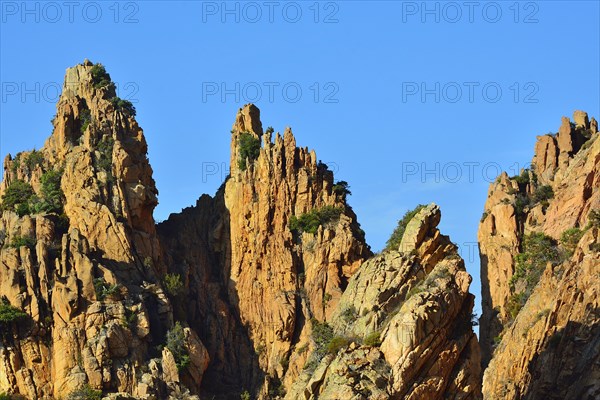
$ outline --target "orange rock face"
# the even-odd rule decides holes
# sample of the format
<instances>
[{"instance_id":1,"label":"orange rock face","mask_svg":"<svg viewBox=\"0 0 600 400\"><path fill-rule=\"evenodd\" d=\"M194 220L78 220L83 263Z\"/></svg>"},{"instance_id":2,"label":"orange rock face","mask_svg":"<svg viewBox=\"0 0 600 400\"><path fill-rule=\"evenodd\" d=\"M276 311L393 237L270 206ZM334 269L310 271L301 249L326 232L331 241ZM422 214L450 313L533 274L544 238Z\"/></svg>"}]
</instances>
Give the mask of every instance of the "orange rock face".
<instances>
[{"instance_id":1,"label":"orange rock face","mask_svg":"<svg viewBox=\"0 0 600 400\"><path fill-rule=\"evenodd\" d=\"M148 395L162 393L158 381L165 382L158 370L142 373L147 368L154 346L160 344L173 321L170 300L160 287L161 259L152 212L157 203L157 193L146 154L147 148L143 133L133 117L134 112L115 101L114 87L109 81L101 82L94 75L94 66L87 62L67 70L63 92L59 101L52 135L40 151L5 159L5 175L0 188L0 195L6 195L17 180L31 184L36 194L25 213L11 206L4 209L0 223L2 249L0 253L0 294L13 306L25 311L28 315L23 321L2 324L3 344L0 353L0 392L18 393L32 399L63 397L84 385L108 391L136 393L144 381L156 381L156 385L146 391ZM44 202L47 197L43 182L50 172L61 176L54 197L61 206L48 210ZM209 359L196 340L194 356L195 376L202 375Z\"/></svg>"},{"instance_id":2,"label":"orange rock face","mask_svg":"<svg viewBox=\"0 0 600 400\"><path fill-rule=\"evenodd\" d=\"M239 398L245 390L255 398L409 398L414 399L481 398L479 351L471 320L473 297L468 291L471 280L454 246L437 228L441 215L438 206L430 205L409 223L400 250L373 257L352 208L347 204L347 183L334 181L333 173L307 148L298 147L290 127L281 134L263 127L258 108L248 104L238 111L231 133L231 173L214 197L204 195L192 206L156 226L153 217L158 195L147 156L147 145L131 104L116 97L114 85L102 67L87 61L67 70L52 134L42 149L4 159L5 174L0 186L0 312L0 393L18 394L28 399L66 398L80 390L97 390L112 398L154 399L207 397Z\"/></svg>"},{"instance_id":3,"label":"orange rock face","mask_svg":"<svg viewBox=\"0 0 600 400\"><path fill-rule=\"evenodd\" d=\"M296 146L296 141L290 129L286 129L283 138L278 132L273 142L270 132L264 134L258 108L249 104L239 111L232 130L231 159L231 175L213 200L206 196L200 199L196 207L174 216L158 227L170 264L185 264L194 291L214 293L214 300L200 300L195 308L199 313L191 316L190 325L205 324L207 314L211 323L201 336L208 346L212 361L209 374L224 374L232 384L246 387L259 386L263 383L255 380L262 374L268 374L266 385L275 380L292 379L300 366L288 363L294 348L306 334L307 320L326 321L337 303L351 275L370 254L352 209L345 203L345 195L334 191L333 173L317 161L315 153ZM323 223L313 232L290 230L290 219L327 208L336 210L336 217ZM244 169L241 165L241 136L250 137L260 145L255 158L243 159Z\"/></svg>"},{"instance_id":4,"label":"orange rock face","mask_svg":"<svg viewBox=\"0 0 600 400\"><path fill-rule=\"evenodd\" d=\"M400 399L443 399L450 398L481 399L481 374L479 348L472 326L473 297L468 291L471 280L457 251L457 247L437 229L441 216L438 205L431 204L419 212L408 224L400 247L403 251L388 250L366 261L351 279L331 319L334 334L342 348L340 352L326 355L315 366L306 368L287 394L286 399L308 398L331 399L343 398Z\"/></svg>"},{"instance_id":5,"label":"orange rock face","mask_svg":"<svg viewBox=\"0 0 600 400\"><path fill-rule=\"evenodd\" d=\"M597 340L600 335L596 319L583 315L596 308L598 303L597 290L598 276L592 265L597 265L597 232L590 224L595 210L600 210L600 142L595 126L585 112L575 111L573 124L565 116L557 136L547 135L538 137L531 171L525 171L520 177L510 178L504 173L490 188L478 234L480 244L483 309L481 320L480 338L484 365L490 363L484 378L484 397L492 399L533 398L596 398L599 394L597 383L584 388L577 386L582 382L597 382L598 364L592 360L598 358L598 351L589 349L589 341ZM548 259L548 264L539 281L531 274L528 285L522 280L528 270L517 271L518 262L527 268L527 261L519 261L517 255L524 252L524 238L535 233L547 235L547 242L554 242L556 255ZM588 350L585 362L578 364L569 352L573 345L563 341L558 346L552 336L563 331L572 337L586 331L586 338L579 340L578 351ZM527 299L515 297L519 293L519 285L531 286ZM568 244L568 233L577 235L574 243Z\"/></svg>"}]
</instances>

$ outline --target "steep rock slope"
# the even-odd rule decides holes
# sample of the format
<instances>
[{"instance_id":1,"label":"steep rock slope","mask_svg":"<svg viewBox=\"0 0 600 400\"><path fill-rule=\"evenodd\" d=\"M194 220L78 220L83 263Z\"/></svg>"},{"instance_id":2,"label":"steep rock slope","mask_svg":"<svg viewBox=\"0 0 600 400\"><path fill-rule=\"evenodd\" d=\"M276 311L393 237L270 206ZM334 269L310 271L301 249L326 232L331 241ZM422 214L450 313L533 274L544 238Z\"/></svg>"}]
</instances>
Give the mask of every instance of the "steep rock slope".
<instances>
[{"instance_id":1,"label":"steep rock slope","mask_svg":"<svg viewBox=\"0 0 600 400\"><path fill-rule=\"evenodd\" d=\"M585 112L575 111L572 122L564 116L559 132L538 137L531 169L512 179L503 174L491 185L479 231L483 301L480 335L484 365L492 361L485 373L484 394L487 398L585 398L598 396L597 385L581 386L581 383L597 381L600 330L597 325L598 249L595 222L600 204L600 143L596 119L589 120ZM563 341L557 340L563 334L569 338ZM557 379L557 384L552 386L553 379Z\"/></svg>"},{"instance_id":2,"label":"steep rock slope","mask_svg":"<svg viewBox=\"0 0 600 400\"><path fill-rule=\"evenodd\" d=\"M0 391L32 399L68 398L74 393L123 399L239 398L243 394L259 399L288 398L369 398L480 399L479 351L472 327L473 296L468 293L470 279L453 243L437 229L441 216L438 206L430 205L407 225L400 249L373 257L347 198L347 183L334 181L333 173L307 148L298 147L289 127L282 135L262 126L259 109L249 104L238 111L231 133L231 173L214 197L204 195L192 206L156 226L152 215L158 195L146 155L147 145L131 104L116 97L115 88L102 65L87 62L67 70L52 134L41 150L6 157L0 193Z\"/></svg>"},{"instance_id":3,"label":"steep rock slope","mask_svg":"<svg viewBox=\"0 0 600 400\"><path fill-rule=\"evenodd\" d=\"M280 387L285 375L292 380L304 361L289 362L292 351L304 339L307 322L314 318L320 321L327 320L345 288L349 278L370 253L352 209L346 204L344 186L334 183L332 172L317 160L315 152L298 147L290 128L286 129L283 138L278 132L273 142L272 130L263 131L259 110L253 105L247 105L238 112L232 131L231 146L231 175L213 199L204 195L196 206L171 217L158 227L169 265L178 266L189 282L189 297L196 301L186 315L191 326L198 326L203 341L207 344L212 361L207 374L218 376L232 387L255 389L262 386L265 393ZM210 387L211 379L207 379L207 389L216 393L223 387Z\"/></svg>"},{"instance_id":4,"label":"steep rock slope","mask_svg":"<svg viewBox=\"0 0 600 400\"><path fill-rule=\"evenodd\" d=\"M134 119L135 111L131 105L115 96L115 89L104 69L87 61L67 70L63 92L57 106L53 133L40 151L26 152L5 159L5 172L0 191L3 200L0 224L0 292L4 308L15 307L26 312L26 318L2 321L2 344L0 348L0 392L18 393L32 399L63 397L87 384L90 388L118 392L165 395L160 386L170 382L175 390L179 379L173 379L151 357L162 358L153 348L161 343L173 320L170 303L160 284L160 251L152 213L157 203L157 192L146 156L147 146L141 129ZM201 376L209 359L194 332L186 328L186 342L196 345L192 369Z\"/></svg>"},{"instance_id":5,"label":"steep rock slope","mask_svg":"<svg viewBox=\"0 0 600 400\"><path fill-rule=\"evenodd\" d=\"M480 359L477 339L472 329L472 311L474 298L468 291L471 278L468 274L454 244L436 228L441 216L439 208L433 204L419 212L408 225L400 247L403 251L388 251L374 257L362 265L349 284L333 314L331 325L334 337L329 341L326 354L319 360L318 340L312 355L313 366L307 368L286 398L325 399L447 399L481 399L480 382Z\"/></svg>"}]
</instances>

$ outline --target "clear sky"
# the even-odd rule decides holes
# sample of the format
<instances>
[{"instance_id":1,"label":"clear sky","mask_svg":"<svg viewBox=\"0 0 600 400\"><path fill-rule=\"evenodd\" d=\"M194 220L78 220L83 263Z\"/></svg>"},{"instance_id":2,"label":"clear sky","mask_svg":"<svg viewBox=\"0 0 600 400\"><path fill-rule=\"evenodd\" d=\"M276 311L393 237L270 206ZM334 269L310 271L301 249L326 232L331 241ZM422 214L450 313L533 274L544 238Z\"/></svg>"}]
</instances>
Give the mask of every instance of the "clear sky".
<instances>
[{"instance_id":1,"label":"clear sky","mask_svg":"<svg viewBox=\"0 0 600 400\"><path fill-rule=\"evenodd\" d=\"M490 182L504 169L513 175L531 160L535 136L559 129L560 117L581 108L599 119L599 29L600 11L598 1L403 2L399 1L278 2L126 1L70 2L0 1L0 70L1 92L0 154L41 147L51 132L50 122L66 68L87 59L103 63L119 86L120 97L134 101L149 144L149 154L160 195L155 217L159 221L193 203L203 193L214 194L227 172L230 130L238 107L252 100L261 108L263 124L279 131L291 125L299 145L316 149L318 157L351 185L351 202L374 250L381 249L402 213L420 203L437 202L443 210L441 229L459 245L473 279L472 291L479 297L479 262L475 236Z\"/></svg>"}]
</instances>

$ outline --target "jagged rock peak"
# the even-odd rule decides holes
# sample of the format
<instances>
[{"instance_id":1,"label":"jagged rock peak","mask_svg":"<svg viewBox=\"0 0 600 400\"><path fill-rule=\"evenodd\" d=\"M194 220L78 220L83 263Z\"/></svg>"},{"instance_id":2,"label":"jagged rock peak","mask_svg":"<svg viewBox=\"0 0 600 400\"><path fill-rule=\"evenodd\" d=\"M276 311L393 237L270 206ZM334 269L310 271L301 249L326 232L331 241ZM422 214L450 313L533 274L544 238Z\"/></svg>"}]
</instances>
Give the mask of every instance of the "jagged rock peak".
<instances>
[{"instance_id":1,"label":"jagged rock peak","mask_svg":"<svg viewBox=\"0 0 600 400\"><path fill-rule=\"evenodd\" d=\"M273 169L276 175L283 179L296 181L298 169L306 169L312 175L316 175L319 165L315 151L297 147L296 140L290 127L286 127L282 136L278 131L273 142L272 135L275 131L270 127L264 132L260 116L260 110L253 104L247 104L238 111L231 133L231 141L230 166L231 176L237 179L247 171L250 176L257 173L254 168L259 165L264 168ZM320 167L329 185L333 185L333 176L324 163Z\"/></svg>"},{"instance_id":2,"label":"jagged rock peak","mask_svg":"<svg viewBox=\"0 0 600 400\"><path fill-rule=\"evenodd\" d=\"M469 292L470 276L465 270L463 261L448 238L440 234L436 227L440 220L441 214L438 205L430 204L413 217L404 234L413 237L407 241L414 247L409 254L390 249L366 261L352 277L330 319L333 330L342 351L323 357L316 368L306 368L288 392L286 399L338 399L342 398L397 399L425 399L434 400L450 398L481 399L480 383L481 377L479 348L472 327L473 296Z\"/></svg>"},{"instance_id":3,"label":"jagged rock peak","mask_svg":"<svg viewBox=\"0 0 600 400\"><path fill-rule=\"evenodd\" d=\"M90 97L90 95L95 94L94 87L100 88L99 83L94 84L95 76L96 76L95 72L101 68L101 64L95 67L95 64L86 59L83 63L67 69L64 80L62 97ZM105 87L108 88L109 84Z\"/></svg>"},{"instance_id":4,"label":"jagged rock peak","mask_svg":"<svg viewBox=\"0 0 600 400\"><path fill-rule=\"evenodd\" d=\"M598 337L597 322L582 315L598 306L597 292L586 286L598 278L587 269L598 262L597 228L593 228L600 205L600 143L594 118L589 121L586 112L575 111L572 122L563 116L559 132L538 137L531 169L511 178L504 174L490 186L478 234L481 262L482 292L482 316L480 320L480 340L484 366L490 363L484 379L484 395L488 399L536 398L597 398L597 387L591 390L596 397L586 397L569 383L574 376L592 380L600 373L593 362L578 360L577 373L568 354L576 354L565 342L550 344L553 335L565 327L568 332L587 331L576 342L582 346L589 344L588 338ZM549 362L560 362L561 367L548 367ZM598 353L585 351L589 358ZM584 383L577 383L578 388L584 388ZM586 252L578 250L585 244Z\"/></svg>"},{"instance_id":5,"label":"jagged rock peak","mask_svg":"<svg viewBox=\"0 0 600 400\"><path fill-rule=\"evenodd\" d=\"M53 133L40 150L26 152L5 159L5 175L0 187L0 197L9 191L21 190L17 203L2 198L0 225L0 297L26 313L19 324L11 324L11 335L0 335L0 392L25 395L29 399L64 398L85 385L92 389L129 393L144 398L167 398L166 385L177 387L177 378L159 370L156 361L148 358L150 349L161 342L165 332L173 325L173 313L170 301L162 287L160 250L152 212L157 203L157 192L146 153L147 148L142 129L137 125L133 104L115 96L114 85L104 67L87 61L67 70L64 87L53 123ZM200 381L209 359L195 332L182 327L182 342L189 351L191 376ZM164 352L162 366L167 367L170 353ZM142 366L148 374L136 374Z\"/></svg>"},{"instance_id":6,"label":"jagged rock peak","mask_svg":"<svg viewBox=\"0 0 600 400\"><path fill-rule=\"evenodd\" d=\"M543 183L548 183L555 180L555 176L558 172L560 178L560 170L564 171L571 161L579 152L582 148L586 147L586 143L594 139L598 129L597 121L593 117L590 121L586 112L577 110L573 114L572 121L564 115L561 120L561 124L557 134L549 134L538 136L536 144L532 163L532 167Z\"/></svg>"},{"instance_id":7,"label":"jagged rock peak","mask_svg":"<svg viewBox=\"0 0 600 400\"><path fill-rule=\"evenodd\" d=\"M261 121L260 116L260 109L252 103L249 103L240 108L236 116L236 120L233 126L232 131L236 133L249 132L259 138L263 135L263 130Z\"/></svg>"},{"instance_id":8,"label":"jagged rock peak","mask_svg":"<svg viewBox=\"0 0 600 400\"><path fill-rule=\"evenodd\" d=\"M573 120L576 126L577 127L581 127L585 129L589 129L590 127L590 121L589 121L587 112L578 110L576 110L573 114Z\"/></svg>"},{"instance_id":9,"label":"jagged rock peak","mask_svg":"<svg viewBox=\"0 0 600 400\"><path fill-rule=\"evenodd\" d=\"M399 249L402 252L409 253L419 247L419 246L427 236L432 238L441 219L441 212L439 206L434 203L431 203L416 214L407 225Z\"/></svg>"}]
</instances>

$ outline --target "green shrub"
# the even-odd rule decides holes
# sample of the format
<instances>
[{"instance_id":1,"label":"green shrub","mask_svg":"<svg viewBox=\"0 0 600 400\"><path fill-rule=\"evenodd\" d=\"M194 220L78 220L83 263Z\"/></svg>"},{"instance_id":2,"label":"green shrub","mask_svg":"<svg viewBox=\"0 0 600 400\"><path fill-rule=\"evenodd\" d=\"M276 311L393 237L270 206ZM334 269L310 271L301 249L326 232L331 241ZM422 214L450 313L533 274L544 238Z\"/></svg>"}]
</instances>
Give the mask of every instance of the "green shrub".
<instances>
[{"instance_id":1,"label":"green shrub","mask_svg":"<svg viewBox=\"0 0 600 400\"><path fill-rule=\"evenodd\" d=\"M377 347L381 345L381 340L380 335L382 334L378 331L373 331L366 336L363 342L365 346L370 346Z\"/></svg>"},{"instance_id":2,"label":"green shrub","mask_svg":"<svg viewBox=\"0 0 600 400\"><path fill-rule=\"evenodd\" d=\"M340 181L336 182L332 189L335 194L341 197L346 198L346 196L351 195L351 191L349 189L349 184L345 181Z\"/></svg>"},{"instance_id":3,"label":"green shrub","mask_svg":"<svg viewBox=\"0 0 600 400\"><path fill-rule=\"evenodd\" d=\"M397 250L399 247L403 236L407 226L411 219L421 210L427 206L420 204L412 210L407 211L402 218L398 222L397 226L390 237L386 243L386 246L384 250Z\"/></svg>"},{"instance_id":4,"label":"green shrub","mask_svg":"<svg viewBox=\"0 0 600 400\"><path fill-rule=\"evenodd\" d=\"M21 217L34 213L35 213L35 209L30 208L30 203L24 203L22 204L18 204L15 208L16 213ZM32 199L36 199L36 197L32 197Z\"/></svg>"},{"instance_id":5,"label":"green shrub","mask_svg":"<svg viewBox=\"0 0 600 400\"><path fill-rule=\"evenodd\" d=\"M320 160L319 160L317 164L317 169L320 170L324 171L328 171L329 169L328 165Z\"/></svg>"},{"instance_id":6,"label":"green shrub","mask_svg":"<svg viewBox=\"0 0 600 400\"><path fill-rule=\"evenodd\" d=\"M343 310L341 314L341 318L348 324L353 322L357 319L358 315L358 313L354 305L351 305Z\"/></svg>"},{"instance_id":7,"label":"green shrub","mask_svg":"<svg viewBox=\"0 0 600 400\"><path fill-rule=\"evenodd\" d=\"M546 202L554 197L553 188L549 185L544 185L537 188L536 189L533 195L533 202L537 204L538 203L542 203Z\"/></svg>"},{"instance_id":8,"label":"green shrub","mask_svg":"<svg viewBox=\"0 0 600 400\"><path fill-rule=\"evenodd\" d=\"M88 383L72 392L68 395L67 400L102 400L102 391L91 388Z\"/></svg>"},{"instance_id":9,"label":"green shrub","mask_svg":"<svg viewBox=\"0 0 600 400\"><path fill-rule=\"evenodd\" d=\"M170 273L165 275L163 282L166 291L170 296L175 297L181 294L183 291L184 286L180 275L175 273Z\"/></svg>"},{"instance_id":10,"label":"green shrub","mask_svg":"<svg viewBox=\"0 0 600 400\"><path fill-rule=\"evenodd\" d=\"M330 325L325 322L321 322L313 318L311 321L312 323L312 338L315 343L315 348L313 356L317 362L320 361L327 352L327 349L330 341L333 339L334 335L333 329Z\"/></svg>"},{"instance_id":11,"label":"green shrub","mask_svg":"<svg viewBox=\"0 0 600 400\"><path fill-rule=\"evenodd\" d=\"M97 144L97 149L100 155L96 161L96 167L100 170L105 171L108 175L110 182L112 179L112 167L113 159L114 139L110 136L106 136Z\"/></svg>"},{"instance_id":12,"label":"green shrub","mask_svg":"<svg viewBox=\"0 0 600 400\"><path fill-rule=\"evenodd\" d=\"M560 261L560 255L556 246L556 242L550 237L542 233L533 233L524 236L522 243L522 251L515 257L516 261L515 273L511 279L509 284L512 290L514 290L516 282L521 279L525 279L528 283L527 287L531 289L536 285L540 277L548 262L555 264Z\"/></svg>"},{"instance_id":13,"label":"green shrub","mask_svg":"<svg viewBox=\"0 0 600 400\"><path fill-rule=\"evenodd\" d=\"M507 304L507 311L513 321L515 319L522 308L525 304L528 298L524 291L519 293L513 293L509 298Z\"/></svg>"},{"instance_id":14,"label":"green shrub","mask_svg":"<svg viewBox=\"0 0 600 400\"><path fill-rule=\"evenodd\" d=\"M588 228L600 228L600 210L591 210L588 217Z\"/></svg>"},{"instance_id":15,"label":"green shrub","mask_svg":"<svg viewBox=\"0 0 600 400\"><path fill-rule=\"evenodd\" d=\"M480 219L480 223L483 223L486 219L488 216L489 215L487 211L484 211Z\"/></svg>"},{"instance_id":16,"label":"green shrub","mask_svg":"<svg viewBox=\"0 0 600 400\"><path fill-rule=\"evenodd\" d=\"M92 67L91 71L92 79L92 83L94 88L101 88L106 86L112 84L112 81L110 76L103 65L98 63Z\"/></svg>"},{"instance_id":17,"label":"green shrub","mask_svg":"<svg viewBox=\"0 0 600 400\"><path fill-rule=\"evenodd\" d=\"M515 210L515 214L519 217L524 215L525 213L525 209L530 206L531 203L530 198L523 194L517 194L514 201L513 205Z\"/></svg>"},{"instance_id":18,"label":"green shrub","mask_svg":"<svg viewBox=\"0 0 600 400\"><path fill-rule=\"evenodd\" d=\"M271 126L269 126L266 130L265 132L267 135L270 134L274 133L274 128Z\"/></svg>"},{"instance_id":19,"label":"green shrub","mask_svg":"<svg viewBox=\"0 0 600 400\"><path fill-rule=\"evenodd\" d=\"M495 336L493 339L493 345L497 347L501 342L503 337L502 333L501 335Z\"/></svg>"},{"instance_id":20,"label":"green shrub","mask_svg":"<svg viewBox=\"0 0 600 400\"><path fill-rule=\"evenodd\" d=\"M249 392L247 390L243 392L242 392L240 396L240 399L243 400L251 400L251 396Z\"/></svg>"},{"instance_id":21,"label":"green shrub","mask_svg":"<svg viewBox=\"0 0 600 400\"><path fill-rule=\"evenodd\" d=\"M165 346L170 350L173 355L175 359L178 370L180 371L188 367L190 362L190 358L187 350L185 346L185 337L184 330L180 323L181 322L176 322L173 328L167 332L166 338L166 342Z\"/></svg>"},{"instance_id":22,"label":"green shrub","mask_svg":"<svg viewBox=\"0 0 600 400\"><path fill-rule=\"evenodd\" d=\"M61 188L62 171L52 170L44 173L41 178L42 211L61 214L63 209L64 194Z\"/></svg>"},{"instance_id":23,"label":"green shrub","mask_svg":"<svg viewBox=\"0 0 600 400\"><path fill-rule=\"evenodd\" d=\"M333 206L326 206L319 209L314 209L307 213L302 214L298 217L294 216L290 217L289 226L290 231L298 233L305 232L315 234L320 226L338 219L344 210Z\"/></svg>"},{"instance_id":24,"label":"green shrub","mask_svg":"<svg viewBox=\"0 0 600 400\"><path fill-rule=\"evenodd\" d=\"M284 357L280 359L280 366L285 370L287 370L289 367L289 358L286 356L284 356Z\"/></svg>"},{"instance_id":25,"label":"green shrub","mask_svg":"<svg viewBox=\"0 0 600 400\"><path fill-rule=\"evenodd\" d=\"M122 321L121 325L127 328L132 331L134 330L137 324L138 319L138 315L137 313L130 310L130 309L126 308L125 310L125 314Z\"/></svg>"},{"instance_id":26,"label":"green shrub","mask_svg":"<svg viewBox=\"0 0 600 400\"><path fill-rule=\"evenodd\" d=\"M27 314L21 310L11 305L5 298L0 301L0 325L5 325L22 320L22 319L27 318Z\"/></svg>"},{"instance_id":27,"label":"green shrub","mask_svg":"<svg viewBox=\"0 0 600 400\"><path fill-rule=\"evenodd\" d=\"M52 170L43 174L41 178L41 198L37 197L30 184L20 180L13 182L7 189L2 198L2 210L14 210L20 217L30 214L44 212L55 212L60 214L62 211L62 206L64 196L60 186L62 172Z\"/></svg>"},{"instance_id":28,"label":"green shrub","mask_svg":"<svg viewBox=\"0 0 600 400\"><path fill-rule=\"evenodd\" d=\"M261 144L259 138L255 137L249 132L244 132L240 134L238 139L239 153L238 166L240 170L244 171L247 167L246 163L247 159L251 161L256 160L260 153Z\"/></svg>"},{"instance_id":29,"label":"green shrub","mask_svg":"<svg viewBox=\"0 0 600 400\"><path fill-rule=\"evenodd\" d=\"M22 152L18 152L15 157L12 161L11 166L11 171L16 174L21 165Z\"/></svg>"},{"instance_id":30,"label":"green shrub","mask_svg":"<svg viewBox=\"0 0 600 400\"><path fill-rule=\"evenodd\" d=\"M2 211L6 210L17 211L20 217L29 213L29 202L35 194L33 188L27 183L21 180L16 180L9 185L2 197ZM15 210L18 205L22 206L19 210Z\"/></svg>"},{"instance_id":31,"label":"green shrub","mask_svg":"<svg viewBox=\"0 0 600 400\"><path fill-rule=\"evenodd\" d=\"M577 228L572 228L564 231L561 235L560 242L563 247L566 251L569 257L572 255L584 233L581 229Z\"/></svg>"},{"instance_id":32,"label":"green shrub","mask_svg":"<svg viewBox=\"0 0 600 400\"><path fill-rule=\"evenodd\" d=\"M522 251L515 257L516 263L515 273L509 281L509 285L511 292L511 296L507 305L507 310L510 315L514 319L533 291L548 263L557 264L560 260L560 254L557 248L556 243L552 238L542 233L532 233L524 236L521 247Z\"/></svg>"},{"instance_id":33,"label":"green shrub","mask_svg":"<svg viewBox=\"0 0 600 400\"><path fill-rule=\"evenodd\" d=\"M259 358L266 352L266 345L262 343L258 343L256 346L255 351L256 356Z\"/></svg>"},{"instance_id":34,"label":"green shrub","mask_svg":"<svg viewBox=\"0 0 600 400\"><path fill-rule=\"evenodd\" d=\"M286 393L285 388L283 384L280 379L276 378L269 379L268 399L273 399L284 398Z\"/></svg>"},{"instance_id":35,"label":"green shrub","mask_svg":"<svg viewBox=\"0 0 600 400\"><path fill-rule=\"evenodd\" d=\"M0 400L11 400L11 396L5 393L0 393Z\"/></svg>"},{"instance_id":36,"label":"green shrub","mask_svg":"<svg viewBox=\"0 0 600 400\"><path fill-rule=\"evenodd\" d=\"M90 110L88 108L84 108L81 112L79 116L80 129L80 133L83 134L87 129L92 119Z\"/></svg>"},{"instance_id":37,"label":"green shrub","mask_svg":"<svg viewBox=\"0 0 600 400\"><path fill-rule=\"evenodd\" d=\"M104 278L100 277L102 278L97 278L93 281L96 294L98 300L101 301L108 297L113 296L119 293L121 288L119 284L110 285L106 282Z\"/></svg>"},{"instance_id":38,"label":"green shrub","mask_svg":"<svg viewBox=\"0 0 600 400\"><path fill-rule=\"evenodd\" d=\"M115 109L123 113L131 116L134 117L136 116L136 110L131 101L122 99L118 97L113 97L110 101Z\"/></svg>"},{"instance_id":39,"label":"green shrub","mask_svg":"<svg viewBox=\"0 0 600 400\"><path fill-rule=\"evenodd\" d=\"M24 246L29 248L32 249L34 248L36 244L36 240L34 238L28 237L18 236L14 236L11 240L11 241L8 247L15 248L19 248Z\"/></svg>"},{"instance_id":40,"label":"green shrub","mask_svg":"<svg viewBox=\"0 0 600 400\"><path fill-rule=\"evenodd\" d=\"M530 181L529 169L524 169L521 173L520 175L511 177L511 180L515 180L520 186L523 186L531 182Z\"/></svg>"},{"instance_id":41,"label":"green shrub","mask_svg":"<svg viewBox=\"0 0 600 400\"><path fill-rule=\"evenodd\" d=\"M44 158L43 153L34 149L33 151L32 151L25 157L24 162L27 168L30 172L34 170L37 166L41 166L43 164Z\"/></svg>"},{"instance_id":42,"label":"green shrub","mask_svg":"<svg viewBox=\"0 0 600 400\"><path fill-rule=\"evenodd\" d=\"M331 339L327 344L327 353L330 354L336 354L343 348L348 346L352 341L348 338L344 336L335 336L331 338Z\"/></svg>"}]
</instances>

